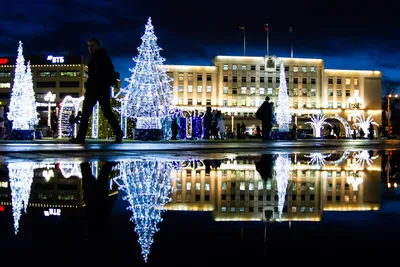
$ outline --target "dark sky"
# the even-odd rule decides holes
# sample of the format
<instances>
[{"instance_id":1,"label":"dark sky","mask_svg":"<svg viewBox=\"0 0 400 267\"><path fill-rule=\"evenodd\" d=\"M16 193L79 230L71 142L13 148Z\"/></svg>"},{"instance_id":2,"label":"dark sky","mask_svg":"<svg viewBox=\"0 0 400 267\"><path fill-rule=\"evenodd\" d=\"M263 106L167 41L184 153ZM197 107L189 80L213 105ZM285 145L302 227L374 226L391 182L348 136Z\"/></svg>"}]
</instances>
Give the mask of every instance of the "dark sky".
<instances>
[{"instance_id":1,"label":"dark sky","mask_svg":"<svg viewBox=\"0 0 400 267\"><path fill-rule=\"evenodd\" d=\"M243 35L238 26L243 24L246 28L246 54L250 56L263 56L265 52L265 32L262 25L268 22L270 34L270 53L283 57L290 57L291 38L288 28L293 25L294 49L294 57L315 57L325 59L325 68L381 70L388 79L400 81L400 29L397 7L387 0L370 2L357 0L337 1L267 1L205 0L201 1L103 0L94 1L88 0L36 0L21 0L17 1L1 0L3 9L0 27L0 55L16 55L19 40L24 41L24 54L87 54L86 40L91 37L98 37L113 58L116 68L123 78L130 74L128 68L133 67L132 57L137 55L137 48L140 44L147 18L151 15L160 47L164 50L160 53L166 60L165 64L211 64L213 57L217 55L243 55Z\"/></svg>"}]
</instances>

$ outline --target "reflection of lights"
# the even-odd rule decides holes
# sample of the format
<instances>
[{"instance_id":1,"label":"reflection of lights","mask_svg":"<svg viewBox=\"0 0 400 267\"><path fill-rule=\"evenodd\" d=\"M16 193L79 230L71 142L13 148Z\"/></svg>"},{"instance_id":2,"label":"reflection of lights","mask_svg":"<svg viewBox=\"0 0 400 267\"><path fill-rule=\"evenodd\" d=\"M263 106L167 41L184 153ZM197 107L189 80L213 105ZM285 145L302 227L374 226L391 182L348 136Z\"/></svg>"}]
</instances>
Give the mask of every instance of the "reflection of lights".
<instances>
[{"instance_id":1,"label":"reflection of lights","mask_svg":"<svg viewBox=\"0 0 400 267\"><path fill-rule=\"evenodd\" d=\"M82 175L80 165L81 162L60 162L59 164L59 168L61 172L61 173L64 177L65 178L69 178L72 176L82 178Z\"/></svg>"},{"instance_id":2,"label":"reflection of lights","mask_svg":"<svg viewBox=\"0 0 400 267\"><path fill-rule=\"evenodd\" d=\"M282 214L285 201L286 193L288 182L290 169L291 161L288 156L288 154L280 154L276 160L275 164L276 172L276 178L278 190L278 212L280 220L282 218Z\"/></svg>"},{"instance_id":3,"label":"reflection of lights","mask_svg":"<svg viewBox=\"0 0 400 267\"><path fill-rule=\"evenodd\" d=\"M53 176L54 178L54 174L53 170L49 169L51 170L44 170L42 174L42 175L45 179L47 183Z\"/></svg>"},{"instance_id":4,"label":"reflection of lights","mask_svg":"<svg viewBox=\"0 0 400 267\"><path fill-rule=\"evenodd\" d=\"M136 160L138 161L121 161L117 167L119 174L115 179L119 186L119 190L123 190L127 195L123 199L128 201L129 205L128 209L132 211L131 221L135 223L135 231L139 237L138 241L141 246L143 259L146 263L147 261L154 234L158 231L157 224L162 221L161 212L164 211L164 205L171 201L170 195L172 191L172 183L171 172L176 164L164 162L154 161Z\"/></svg>"},{"instance_id":5,"label":"reflection of lights","mask_svg":"<svg viewBox=\"0 0 400 267\"><path fill-rule=\"evenodd\" d=\"M360 177L358 173L354 173L354 175L352 175L348 176L346 183L347 181L347 183L352 185L353 189L353 191L358 191L358 186L363 182L363 178Z\"/></svg>"},{"instance_id":6,"label":"reflection of lights","mask_svg":"<svg viewBox=\"0 0 400 267\"><path fill-rule=\"evenodd\" d=\"M50 208L49 210L45 211L44 212L44 216L48 217L49 216L61 216L61 211L60 209L56 209Z\"/></svg>"},{"instance_id":7,"label":"reflection of lights","mask_svg":"<svg viewBox=\"0 0 400 267\"><path fill-rule=\"evenodd\" d=\"M363 113L362 115L354 113L357 122L353 124L358 127L361 128L364 132L364 136L362 137L366 138L368 137L370 124L371 124L375 125L379 127L379 124L373 121L372 116L372 114L367 117L367 119L366 120Z\"/></svg>"},{"instance_id":8,"label":"reflection of lights","mask_svg":"<svg viewBox=\"0 0 400 267\"><path fill-rule=\"evenodd\" d=\"M347 159L350 154L350 152L349 151L345 151L343 154L338 160L334 161L330 161L330 163L334 165L338 165L340 164Z\"/></svg>"},{"instance_id":9,"label":"reflection of lights","mask_svg":"<svg viewBox=\"0 0 400 267\"><path fill-rule=\"evenodd\" d=\"M353 158L357 159L356 160L355 163L350 166L356 169L364 169L364 165L366 164L369 166L371 166L373 162L373 160L377 159L379 156L379 155L371 157L368 151L366 150L362 150L353 154Z\"/></svg>"},{"instance_id":10,"label":"reflection of lights","mask_svg":"<svg viewBox=\"0 0 400 267\"><path fill-rule=\"evenodd\" d=\"M321 153L312 153L309 155L305 155L306 158L311 158L311 160L307 162L309 163L307 164L316 165L319 167L324 166L326 161L325 158L327 158L331 156L331 154L325 155L324 155Z\"/></svg>"},{"instance_id":11,"label":"reflection of lights","mask_svg":"<svg viewBox=\"0 0 400 267\"><path fill-rule=\"evenodd\" d=\"M27 210L34 173L34 162L20 162L16 163L9 163L8 165L10 184L12 199L12 211L14 220L14 224L15 234L17 234L19 229L19 223L22 211L26 212L27 214Z\"/></svg>"}]
</instances>

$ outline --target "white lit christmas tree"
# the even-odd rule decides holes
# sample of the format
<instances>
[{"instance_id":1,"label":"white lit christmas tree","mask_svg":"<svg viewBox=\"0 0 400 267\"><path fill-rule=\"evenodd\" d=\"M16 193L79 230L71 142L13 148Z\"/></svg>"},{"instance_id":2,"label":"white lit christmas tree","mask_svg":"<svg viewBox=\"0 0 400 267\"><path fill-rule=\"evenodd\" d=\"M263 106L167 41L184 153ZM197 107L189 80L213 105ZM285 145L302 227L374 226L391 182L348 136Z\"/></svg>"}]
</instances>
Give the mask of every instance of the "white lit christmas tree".
<instances>
[{"instance_id":1,"label":"white lit christmas tree","mask_svg":"<svg viewBox=\"0 0 400 267\"><path fill-rule=\"evenodd\" d=\"M276 178L278 193L277 191L278 197L278 211L279 219L282 219L282 215L285 202L286 194L288 183L290 171L291 161L287 154L279 154L278 158L276 159L275 166Z\"/></svg>"},{"instance_id":2,"label":"white lit christmas tree","mask_svg":"<svg viewBox=\"0 0 400 267\"><path fill-rule=\"evenodd\" d=\"M120 190L124 191L127 195L123 199L128 201L129 205L128 209L132 211L131 221L135 223L135 231L139 237L138 241L141 246L141 253L146 263L150 252L150 248L153 242L154 234L158 231L157 224L162 221L161 215L164 205L171 201L172 183L171 172L174 167L171 163L157 161L137 160L133 161L124 161L120 162L117 168L119 171L119 175L116 179Z\"/></svg>"},{"instance_id":3,"label":"white lit christmas tree","mask_svg":"<svg viewBox=\"0 0 400 267\"><path fill-rule=\"evenodd\" d=\"M22 212L27 213L27 210L34 173L34 169L35 163L31 162L20 162L16 163L9 163L8 165L10 186L12 198L12 210L14 221L14 226L15 234L17 234L19 230L19 223L21 216Z\"/></svg>"},{"instance_id":4,"label":"white lit christmas tree","mask_svg":"<svg viewBox=\"0 0 400 267\"><path fill-rule=\"evenodd\" d=\"M8 118L13 121L12 126L13 130L33 130L33 126L38 123L38 114L36 110L36 104L34 92L33 88L32 75L31 68L29 62L25 68L25 60L23 54L22 42L20 40L18 50L18 54L16 63L13 88L12 89L10 103L10 110L8 114Z\"/></svg>"},{"instance_id":5,"label":"white lit christmas tree","mask_svg":"<svg viewBox=\"0 0 400 267\"><path fill-rule=\"evenodd\" d=\"M289 125L291 121L291 116L289 106L289 96L288 96L286 80L285 74L285 70L283 62L282 61L280 68L280 81L278 99L277 106L276 110L277 122L279 125L279 131L282 132L288 132L289 130Z\"/></svg>"},{"instance_id":6,"label":"white lit christmas tree","mask_svg":"<svg viewBox=\"0 0 400 267\"><path fill-rule=\"evenodd\" d=\"M161 68L165 59L160 56L161 49L157 44L157 38L154 33L154 28L150 17L145 27L145 34L141 37L142 43L138 48L139 55L133 59L136 64L133 69L129 69L132 73L131 77L126 79L130 84L125 88L121 89L121 94L125 97L116 99L125 102L121 106L123 115L127 117L137 119L136 129L162 129L163 120L168 116L169 110L172 100L172 87L169 83L173 80L166 74L166 69Z\"/></svg>"},{"instance_id":7,"label":"white lit christmas tree","mask_svg":"<svg viewBox=\"0 0 400 267\"><path fill-rule=\"evenodd\" d=\"M304 124L311 124L314 130L314 135L316 138L320 138L321 136L321 129L325 128L324 127L324 125L331 125L331 124L326 122L327 117L323 114L320 113L315 116L314 115L310 115L310 120L311 118L312 122L307 122Z\"/></svg>"}]
</instances>

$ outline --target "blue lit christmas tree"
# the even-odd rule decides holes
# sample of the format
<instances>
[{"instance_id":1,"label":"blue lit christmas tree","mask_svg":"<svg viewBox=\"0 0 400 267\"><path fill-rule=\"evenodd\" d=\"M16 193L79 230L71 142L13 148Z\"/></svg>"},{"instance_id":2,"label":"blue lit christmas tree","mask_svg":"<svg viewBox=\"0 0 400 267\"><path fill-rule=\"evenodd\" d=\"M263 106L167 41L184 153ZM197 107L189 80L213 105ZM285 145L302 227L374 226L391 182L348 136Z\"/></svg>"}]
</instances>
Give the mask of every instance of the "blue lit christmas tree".
<instances>
[{"instance_id":1,"label":"blue lit christmas tree","mask_svg":"<svg viewBox=\"0 0 400 267\"><path fill-rule=\"evenodd\" d=\"M126 79L129 83L127 87L122 89L120 93L123 97L118 101L123 101L121 111L124 116L137 119L136 128L136 133L147 132L153 130L157 130L161 136L162 134L163 125L169 125L163 121L169 117L169 110L172 100L172 87L170 83L172 80L166 73L165 69L161 68L165 59L160 56L161 49L157 44L157 38L154 33L154 28L151 19L150 17L145 27L145 34L141 37L142 43L138 48L139 55L132 59L135 63L134 68L130 69L132 73L131 77ZM149 138L153 140L158 138Z\"/></svg>"},{"instance_id":2,"label":"blue lit christmas tree","mask_svg":"<svg viewBox=\"0 0 400 267\"><path fill-rule=\"evenodd\" d=\"M30 132L34 130L34 125L38 123L38 114L36 110L36 102L33 87L31 68L29 62L25 67L25 60L23 54L22 42L20 40L19 44L14 77L14 82L11 94L10 105L10 110L7 117L12 121L12 127L14 134L11 136L17 139L29 139ZM32 137L33 139L33 132Z\"/></svg>"},{"instance_id":3,"label":"blue lit christmas tree","mask_svg":"<svg viewBox=\"0 0 400 267\"><path fill-rule=\"evenodd\" d=\"M165 162L136 160L134 161L123 161L118 165L119 173L117 180L120 189L126 193L124 200L129 202L128 210L132 211L131 221L135 223L135 231L139 236L138 241L141 247L141 253L146 263L150 252L150 248L153 242L154 234L158 231L157 224L162 221L161 215L164 205L171 201L170 195L172 191L172 184L171 171L175 168L173 164Z\"/></svg>"}]
</instances>

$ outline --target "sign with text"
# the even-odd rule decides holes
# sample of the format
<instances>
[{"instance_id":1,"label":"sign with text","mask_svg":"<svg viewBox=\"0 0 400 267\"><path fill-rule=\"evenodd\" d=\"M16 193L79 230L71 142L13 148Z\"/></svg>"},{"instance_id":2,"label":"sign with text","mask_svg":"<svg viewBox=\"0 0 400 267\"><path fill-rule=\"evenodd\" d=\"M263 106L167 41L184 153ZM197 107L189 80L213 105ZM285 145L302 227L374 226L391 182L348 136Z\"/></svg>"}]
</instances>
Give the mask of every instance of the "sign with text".
<instances>
[{"instance_id":1,"label":"sign with text","mask_svg":"<svg viewBox=\"0 0 400 267\"><path fill-rule=\"evenodd\" d=\"M57 56L57 57L52 55L48 55L47 58L47 60L52 62L53 63L64 63L64 56Z\"/></svg>"}]
</instances>

